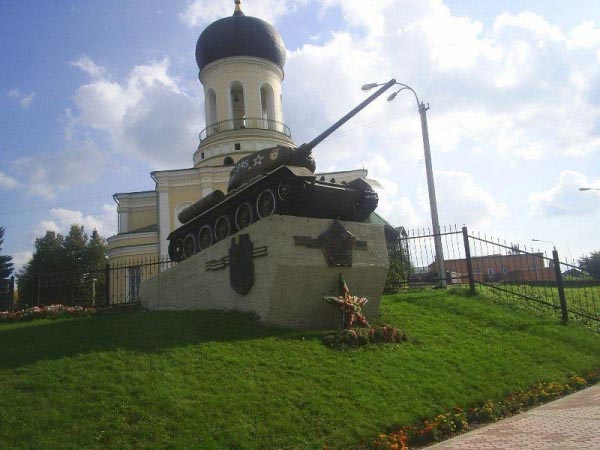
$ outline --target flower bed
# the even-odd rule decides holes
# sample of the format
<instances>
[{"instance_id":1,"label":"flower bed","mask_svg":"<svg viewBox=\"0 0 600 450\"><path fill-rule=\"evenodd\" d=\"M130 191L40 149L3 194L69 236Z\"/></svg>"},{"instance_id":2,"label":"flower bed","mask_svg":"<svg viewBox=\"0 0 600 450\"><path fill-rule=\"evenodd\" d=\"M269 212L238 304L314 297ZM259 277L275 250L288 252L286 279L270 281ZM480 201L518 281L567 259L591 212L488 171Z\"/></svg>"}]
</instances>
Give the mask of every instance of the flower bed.
<instances>
[{"instance_id":1,"label":"flower bed","mask_svg":"<svg viewBox=\"0 0 600 450\"><path fill-rule=\"evenodd\" d=\"M34 307L12 312L0 312L0 323L37 320L38 319L52 319L90 316L95 314L96 310L94 307L68 306L57 304L40 307Z\"/></svg>"},{"instance_id":2,"label":"flower bed","mask_svg":"<svg viewBox=\"0 0 600 450\"><path fill-rule=\"evenodd\" d=\"M552 382L540 383L527 390L508 395L502 400L497 402L487 401L482 405L464 410L460 408L455 408L432 419L425 419L416 424L407 425L394 432L379 435L373 443L372 448L387 450L409 450L409 446L423 446L446 439L471 427L502 419L543 403L554 400L600 381L600 372L591 372L584 377L573 376L563 383Z\"/></svg>"},{"instance_id":3,"label":"flower bed","mask_svg":"<svg viewBox=\"0 0 600 450\"><path fill-rule=\"evenodd\" d=\"M383 325L381 326L373 326L368 328L358 327L343 330L327 335L323 337L323 343L329 347L338 348L359 347L376 343L398 343L406 341L408 339L405 332L389 325Z\"/></svg>"}]
</instances>

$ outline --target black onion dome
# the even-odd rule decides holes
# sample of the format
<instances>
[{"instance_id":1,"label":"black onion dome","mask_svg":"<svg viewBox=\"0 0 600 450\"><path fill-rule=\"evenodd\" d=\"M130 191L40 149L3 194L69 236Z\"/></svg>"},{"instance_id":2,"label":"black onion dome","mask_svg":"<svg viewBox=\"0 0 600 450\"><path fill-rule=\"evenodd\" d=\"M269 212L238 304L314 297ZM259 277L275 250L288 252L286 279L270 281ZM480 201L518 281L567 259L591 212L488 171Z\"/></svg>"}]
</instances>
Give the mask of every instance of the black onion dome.
<instances>
[{"instance_id":1,"label":"black onion dome","mask_svg":"<svg viewBox=\"0 0 600 450\"><path fill-rule=\"evenodd\" d=\"M260 19L244 15L237 4L235 15L215 21L203 31L198 39L195 53L197 64L200 70L210 63L223 58L238 56L247 56L263 58L276 64L283 69L286 57L285 45L280 35L272 25Z\"/></svg>"}]
</instances>

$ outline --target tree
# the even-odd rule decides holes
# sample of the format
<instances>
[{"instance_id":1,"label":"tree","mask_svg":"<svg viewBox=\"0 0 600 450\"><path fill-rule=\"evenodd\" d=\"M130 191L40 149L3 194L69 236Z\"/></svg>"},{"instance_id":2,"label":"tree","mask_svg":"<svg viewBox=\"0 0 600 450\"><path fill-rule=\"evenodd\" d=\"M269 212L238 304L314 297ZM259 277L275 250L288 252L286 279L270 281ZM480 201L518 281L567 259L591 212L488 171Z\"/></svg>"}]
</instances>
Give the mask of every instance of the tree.
<instances>
[{"instance_id":1,"label":"tree","mask_svg":"<svg viewBox=\"0 0 600 450\"><path fill-rule=\"evenodd\" d=\"M91 300L93 290L97 301L102 298L104 283L99 272L103 266L107 250L106 242L95 229L92 234L92 239L89 239L82 225L74 224L70 227L68 236L64 236L53 231L47 231L45 235L35 240L33 257L20 271L18 281L19 292L22 293L23 303L31 306L39 304L44 305L55 303L70 304L79 304Z\"/></svg>"},{"instance_id":2,"label":"tree","mask_svg":"<svg viewBox=\"0 0 600 450\"><path fill-rule=\"evenodd\" d=\"M84 256L84 260L89 267L99 268L105 264L106 260L108 247L104 238L100 235L96 229L94 229L91 236L86 248Z\"/></svg>"},{"instance_id":3,"label":"tree","mask_svg":"<svg viewBox=\"0 0 600 450\"><path fill-rule=\"evenodd\" d=\"M0 227L0 280L6 279L10 277L14 270L12 260L12 256L6 255L1 255L5 229L4 227Z\"/></svg>"},{"instance_id":4,"label":"tree","mask_svg":"<svg viewBox=\"0 0 600 450\"><path fill-rule=\"evenodd\" d=\"M600 280L600 251L594 251L588 256L584 257L579 260L579 264L580 268L588 272L590 276L596 280Z\"/></svg>"},{"instance_id":5,"label":"tree","mask_svg":"<svg viewBox=\"0 0 600 450\"><path fill-rule=\"evenodd\" d=\"M389 267L386 281L384 289L384 293L390 293L397 292L399 288L402 284L406 283L410 274L413 273L413 267L410 261L409 252L406 243L406 239L402 239L399 235L395 237L397 238L388 240L387 243L389 259Z\"/></svg>"}]
</instances>

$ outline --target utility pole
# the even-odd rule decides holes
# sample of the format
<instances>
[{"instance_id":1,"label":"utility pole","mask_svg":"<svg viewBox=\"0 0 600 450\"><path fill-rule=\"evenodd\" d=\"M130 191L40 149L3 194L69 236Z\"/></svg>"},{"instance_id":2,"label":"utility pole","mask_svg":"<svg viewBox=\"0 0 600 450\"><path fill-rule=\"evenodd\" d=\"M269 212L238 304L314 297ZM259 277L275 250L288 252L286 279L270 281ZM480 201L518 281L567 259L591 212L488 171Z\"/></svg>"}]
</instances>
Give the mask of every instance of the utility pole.
<instances>
[{"instance_id":1,"label":"utility pole","mask_svg":"<svg viewBox=\"0 0 600 450\"><path fill-rule=\"evenodd\" d=\"M423 140L427 181L430 204L430 208L434 237L434 241L438 271L439 287L447 287L443 250L441 239L434 183L429 140L426 111L430 108L420 101L415 91L409 86L403 83L399 83L392 79L387 84L377 83L370 83L362 86L362 91L367 91L375 87L382 86L386 86L393 81L397 85L401 87L398 90L390 95L387 99L388 102L394 100L398 93L404 90L410 90L415 98L419 111L421 119L422 135Z\"/></svg>"},{"instance_id":2,"label":"utility pole","mask_svg":"<svg viewBox=\"0 0 600 450\"><path fill-rule=\"evenodd\" d=\"M430 108L420 101L419 106L419 111L421 119L422 134L424 147L424 151L426 172L431 215L434 237L434 242L438 271L438 276L441 287L446 287L446 277L445 268L438 215L437 208L437 203L433 175L427 120L426 111Z\"/></svg>"}]
</instances>

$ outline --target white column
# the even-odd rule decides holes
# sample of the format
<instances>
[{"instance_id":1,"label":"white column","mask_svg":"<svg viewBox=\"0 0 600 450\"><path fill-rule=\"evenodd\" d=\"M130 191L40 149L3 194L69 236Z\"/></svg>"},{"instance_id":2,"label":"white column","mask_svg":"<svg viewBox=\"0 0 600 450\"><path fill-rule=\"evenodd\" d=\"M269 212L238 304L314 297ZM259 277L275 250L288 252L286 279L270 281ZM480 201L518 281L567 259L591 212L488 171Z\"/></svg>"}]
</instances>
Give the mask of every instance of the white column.
<instances>
[{"instance_id":1,"label":"white column","mask_svg":"<svg viewBox=\"0 0 600 450\"><path fill-rule=\"evenodd\" d=\"M168 243L167 237L171 230L170 210L169 197L169 192L162 187L158 192L159 223L159 256L162 257L168 254Z\"/></svg>"}]
</instances>

